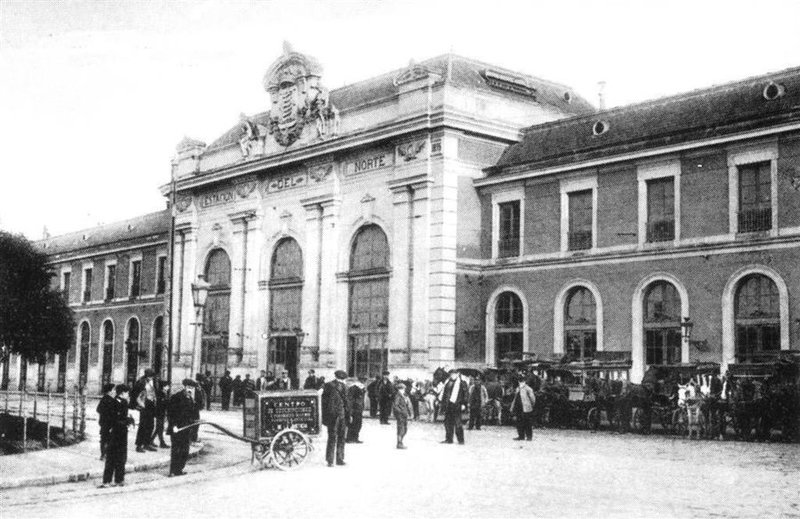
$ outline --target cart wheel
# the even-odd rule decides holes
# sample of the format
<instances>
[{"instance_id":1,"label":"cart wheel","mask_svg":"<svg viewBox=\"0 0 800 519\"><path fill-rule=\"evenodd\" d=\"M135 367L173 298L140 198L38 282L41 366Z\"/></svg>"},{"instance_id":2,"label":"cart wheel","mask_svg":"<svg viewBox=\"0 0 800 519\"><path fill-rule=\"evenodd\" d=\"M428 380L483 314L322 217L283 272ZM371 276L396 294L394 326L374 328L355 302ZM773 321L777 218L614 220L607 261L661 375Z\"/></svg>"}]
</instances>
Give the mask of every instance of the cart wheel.
<instances>
[{"instance_id":1,"label":"cart wheel","mask_svg":"<svg viewBox=\"0 0 800 519\"><path fill-rule=\"evenodd\" d=\"M599 428L601 420L600 409L596 407L591 407L588 411L586 417L587 425L590 430L595 431Z\"/></svg>"},{"instance_id":2,"label":"cart wheel","mask_svg":"<svg viewBox=\"0 0 800 519\"><path fill-rule=\"evenodd\" d=\"M292 470L297 468L303 464L311 451L311 447L310 440L302 433L296 430L287 429L278 433L274 438L270 447L271 457L272 461L276 467L282 470Z\"/></svg>"}]
</instances>

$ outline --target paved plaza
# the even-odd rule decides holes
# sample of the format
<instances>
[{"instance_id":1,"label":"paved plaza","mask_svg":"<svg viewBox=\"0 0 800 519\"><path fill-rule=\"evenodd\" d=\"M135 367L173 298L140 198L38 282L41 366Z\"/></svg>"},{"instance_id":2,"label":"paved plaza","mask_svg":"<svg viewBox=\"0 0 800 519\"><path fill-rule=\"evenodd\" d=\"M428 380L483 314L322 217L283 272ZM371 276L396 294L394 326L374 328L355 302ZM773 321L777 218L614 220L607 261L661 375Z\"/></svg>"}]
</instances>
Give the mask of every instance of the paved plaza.
<instances>
[{"instance_id":1,"label":"paved plaza","mask_svg":"<svg viewBox=\"0 0 800 519\"><path fill-rule=\"evenodd\" d=\"M800 515L800 448L795 444L694 441L657 436L620 435L616 433L537 429L531 442L514 442L515 430L509 427L485 427L480 431L467 431L466 445L440 445L444 430L441 424L411 423L406 452L394 449L394 428L367 419L363 433L364 445L347 445L346 467L328 468L324 461L324 434L315 441L316 449L307 463L297 471L259 470L249 464L249 446L204 429L201 435L209 449L189 465L189 477L168 479L163 471L130 474L125 488L98 490L95 481L7 491L0 500L6 517L107 517L110 509L115 517L141 517L145 506L161 516L230 517L254 514L266 517L689 517L771 517ZM205 418L235 427L241 419L240 413L210 412Z\"/></svg>"}]
</instances>

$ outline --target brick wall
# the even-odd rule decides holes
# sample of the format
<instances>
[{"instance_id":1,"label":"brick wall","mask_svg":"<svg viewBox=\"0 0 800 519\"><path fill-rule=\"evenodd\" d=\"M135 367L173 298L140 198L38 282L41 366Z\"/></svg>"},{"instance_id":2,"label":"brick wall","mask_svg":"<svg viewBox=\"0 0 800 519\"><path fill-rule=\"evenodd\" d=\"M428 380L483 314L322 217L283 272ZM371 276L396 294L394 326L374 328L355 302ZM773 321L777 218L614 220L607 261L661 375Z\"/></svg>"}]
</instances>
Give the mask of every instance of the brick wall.
<instances>
[{"instance_id":1,"label":"brick wall","mask_svg":"<svg viewBox=\"0 0 800 519\"><path fill-rule=\"evenodd\" d=\"M637 243L638 223L638 187L637 174L635 165L629 163L619 166L600 168L597 175L598 187L597 225L598 230L597 247L607 247Z\"/></svg>"}]
</instances>

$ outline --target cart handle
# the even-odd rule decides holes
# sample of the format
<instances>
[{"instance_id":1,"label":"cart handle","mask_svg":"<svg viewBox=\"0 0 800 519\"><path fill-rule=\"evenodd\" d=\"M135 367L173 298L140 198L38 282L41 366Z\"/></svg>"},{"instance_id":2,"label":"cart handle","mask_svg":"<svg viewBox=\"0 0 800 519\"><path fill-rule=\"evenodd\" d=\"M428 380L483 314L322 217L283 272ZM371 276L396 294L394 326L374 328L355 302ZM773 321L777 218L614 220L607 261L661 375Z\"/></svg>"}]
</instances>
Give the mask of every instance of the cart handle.
<instances>
[{"instance_id":1,"label":"cart handle","mask_svg":"<svg viewBox=\"0 0 800 519\"><path fill-rule=\"evenodd\" d=\"M219 430L225 434L235 439L245 442L253 444L253 443L257 444L261 442L248 438L238 435L223 427L215 423L206 421L199 421L180 428L175 430L175 434L176 433L195 427L199 427L201 425L209 425Z\"/></svg>"}]
</instances>

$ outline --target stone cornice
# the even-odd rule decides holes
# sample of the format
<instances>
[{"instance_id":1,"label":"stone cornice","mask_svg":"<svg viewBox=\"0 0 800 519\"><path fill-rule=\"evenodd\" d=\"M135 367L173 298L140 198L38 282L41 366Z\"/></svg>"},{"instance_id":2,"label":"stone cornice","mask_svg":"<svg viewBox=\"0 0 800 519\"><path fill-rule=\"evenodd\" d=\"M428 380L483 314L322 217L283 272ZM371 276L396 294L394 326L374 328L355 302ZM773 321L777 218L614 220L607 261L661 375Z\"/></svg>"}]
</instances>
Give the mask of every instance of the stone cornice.
<instances>
[{"instance_id":1,"label":"stone cornice","mask_svg":"<svg viewBox=\"0 0 800 519\"><path fill-rule=\"evenodd\" d=\"M346 152L417 132L439 130L447 128L504 141L509 144L520 139L521 129L516 126L476 118L468 114L449 109L439 111L432 113L418 113L405 119L388 123L326 141L254 160L222 167L183 178L176 181L176 188L178 192L191 190L199 187L221 182L245 175L261 172L265 170L319 160L327 155ZM165 197L170 193L171 183L161 185L160 190Z\"/></svg>"}]
</instances>

